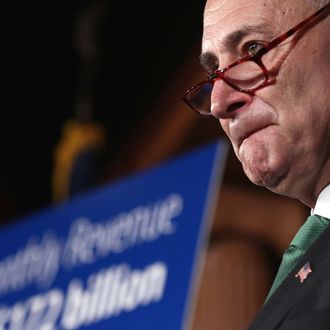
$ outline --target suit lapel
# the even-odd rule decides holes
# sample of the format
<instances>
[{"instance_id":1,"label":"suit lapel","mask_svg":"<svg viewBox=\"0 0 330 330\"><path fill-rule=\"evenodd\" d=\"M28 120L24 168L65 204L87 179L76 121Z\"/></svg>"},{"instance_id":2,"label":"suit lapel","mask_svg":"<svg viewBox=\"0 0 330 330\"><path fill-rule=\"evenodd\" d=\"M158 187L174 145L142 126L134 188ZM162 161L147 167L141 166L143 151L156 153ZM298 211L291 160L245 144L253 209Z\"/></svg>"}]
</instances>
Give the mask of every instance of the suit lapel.
<instances>
[{"instance_id":1,"label":"suit lapel","mask_svg":"<svg viewBox=\"0 0 330 330\"><path fill-rule=\"evenodd\" d=\"M270 330L277 329L289 313L297 301L301 301L302 296L313 286L318 279L320 273L330 257L330 226L321 234L321 235L302 258L294 269L288 275L279 287L270 298L249 328L249 330ZM308 261L310 263L312 270L307 279L302 284L295 275Z\"/></svg>"}]
</instances>

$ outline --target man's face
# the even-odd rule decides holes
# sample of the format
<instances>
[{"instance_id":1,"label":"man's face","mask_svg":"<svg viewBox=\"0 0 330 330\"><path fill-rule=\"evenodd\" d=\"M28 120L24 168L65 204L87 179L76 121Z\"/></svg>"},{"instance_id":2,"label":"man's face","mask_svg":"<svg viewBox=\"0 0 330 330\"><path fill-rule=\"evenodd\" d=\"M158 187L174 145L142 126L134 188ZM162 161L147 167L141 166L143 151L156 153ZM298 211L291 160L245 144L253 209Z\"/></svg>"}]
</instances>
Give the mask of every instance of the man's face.
<instances>
[{"instance_id":1,"label":"man's face","mask_svg":"<svg viewBox=\"0 0 330 330\"><path fill-rule=\"evenodd\" d=\"M211 107L213 115L220 119L221 125L231 141L235 152L250 180L256 184L264 186L278 193L301 199L312 207L316 196L326 183L324 177L324 171L330 172L330 94L329 90L330 80L330 20L325 18L299 35L295 35L296 40L291 38L276 48L269 56L272 64L267 68L276 73L276 82L272 85L259 89L253 94L242 93L233 89L221 80L216 81L212 92ZM286 31L316 11L313 7L304 2L288 1L272 0L209 0L206 5L204 17L204 29L202 49L204 64L210 71L223 68L240 58L247 55Z\"/></svg>"}]
</instances>

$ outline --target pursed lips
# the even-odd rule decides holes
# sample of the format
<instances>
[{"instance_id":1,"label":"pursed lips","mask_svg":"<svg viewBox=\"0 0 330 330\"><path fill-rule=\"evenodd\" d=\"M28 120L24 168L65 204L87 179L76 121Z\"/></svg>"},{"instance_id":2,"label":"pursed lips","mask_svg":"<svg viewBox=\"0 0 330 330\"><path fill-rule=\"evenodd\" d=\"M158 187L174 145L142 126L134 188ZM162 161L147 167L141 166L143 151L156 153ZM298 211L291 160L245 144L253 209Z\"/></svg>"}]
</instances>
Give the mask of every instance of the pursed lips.
<instances>
[{"instance_id":1,"label":"pursed lips","mask_svg":"<svg viewBox=\"0 0 330 330\"><path fill-rule=\"evenodd\" d=\"M252 103L245 106L233 112L231 117L227 119L227 127L226 131L232 142L239 148L243 142L243 141L262 130L263 130L270 126L277 125L279 119L277 114L273 107L263 101L259 98L255 98Z\"/></svg>"},{"instance_id":2,"label":"pursed lips","mask_svg":"<svg viewBox=\"0 0 330 330\"><path fill-rule=\"evenodd\" d=\"M262 121L262 118L258 118L258 120L245 120L245 121L242 119L238 121L238 120L231 125L229 125L229 130L231 138L236 142L238 147L243 143L243 141L250 137L252 135L272 125L273 123L268 119L270 118L264 118Z\"/></svg>"},{"instance_id":3,"label":"pursed lips","mask_svg":"<svg viewBox=\"0 0 330 330\"><path fill-rule=\"evenodd\" d=\"M266 128L271 125L266 125L268 126L259 127L261 128L256 128L247 132L245 133L247 134L245 134L240 137L239 136L238 142L240 146L243 142L245 140L251 136L252 135Z\"/></svg>"}]
</instances>

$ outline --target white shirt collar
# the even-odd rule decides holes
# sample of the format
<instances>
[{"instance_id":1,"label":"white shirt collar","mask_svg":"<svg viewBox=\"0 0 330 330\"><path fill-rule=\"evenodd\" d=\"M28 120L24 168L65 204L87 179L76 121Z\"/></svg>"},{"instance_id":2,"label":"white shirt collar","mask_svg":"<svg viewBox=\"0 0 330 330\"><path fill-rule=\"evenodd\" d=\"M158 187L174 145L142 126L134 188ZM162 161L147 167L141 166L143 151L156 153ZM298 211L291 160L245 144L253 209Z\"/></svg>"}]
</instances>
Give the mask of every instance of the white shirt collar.
<instances>
[{"instance_id":1,"label":"white shirt collar","mask_svg":"<svg viewBox=\"0 0 330 330\"><path fill-rule=\"evenodd\" d=\"M330 184L322 190L317 199L316 203L315 208L311 210L312 215L313 214L316 214L326 218L330 219Z\"/></svg>"}]
</instances>

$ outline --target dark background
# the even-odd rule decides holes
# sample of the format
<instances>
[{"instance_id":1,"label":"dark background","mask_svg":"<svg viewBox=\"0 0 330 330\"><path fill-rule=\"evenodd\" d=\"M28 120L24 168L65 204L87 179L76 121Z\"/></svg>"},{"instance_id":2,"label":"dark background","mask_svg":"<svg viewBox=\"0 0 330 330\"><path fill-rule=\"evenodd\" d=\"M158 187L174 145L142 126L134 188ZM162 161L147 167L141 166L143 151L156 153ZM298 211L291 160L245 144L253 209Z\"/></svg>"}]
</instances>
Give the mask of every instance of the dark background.
<instances>
[{"instance_id":1,"label":"dark background","mask_svg":"<svg viewBox=\"0 0 330 330\"><path fill-rule=\"evenodd\" d=\"M19 1L2 1L1 9L2 23L2 81L0 177L0 221L4 223L47 206L51 203L51 178L54 148L60 138L62 127L67 119L75 117L88 117L102 122L106 127L108 141L103 163L104 168L115 157L117 152L129 137L135 126L146 116L163 87L169 83L188 54L199 45L201 34L203 1L191 1L183 0L172 2L144 1L135 2L83 0L45 0ZM89 101L89 112L82 112L80 102L85 96ZM85 31L83 27L87 17L93 17L92 29ZM92 42L96 54L88 56L88 42Z\"/></svg>"}]
</instances>

